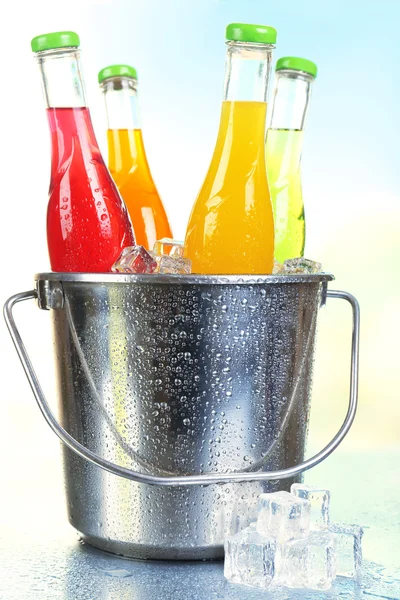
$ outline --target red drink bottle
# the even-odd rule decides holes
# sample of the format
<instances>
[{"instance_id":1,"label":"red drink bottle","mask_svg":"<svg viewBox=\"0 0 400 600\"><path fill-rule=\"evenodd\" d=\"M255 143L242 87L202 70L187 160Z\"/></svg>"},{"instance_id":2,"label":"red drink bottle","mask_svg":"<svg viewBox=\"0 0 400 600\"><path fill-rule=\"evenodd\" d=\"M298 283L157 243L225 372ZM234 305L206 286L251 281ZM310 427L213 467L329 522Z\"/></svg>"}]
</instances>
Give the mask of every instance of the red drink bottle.
<instances>
[{"instance_id":1,"label":"red drink bottle","mask_svg":"<svg viewBox=\"0 0 400 600\"><path fill-rule=\"evenodd\" d=\"M31 41L32 49L36 54L41 74L51 136L52 155L51 176L47 214L47 237L51 268L58 272L108 272L125 247L135 245L135 240L129 215L102 157L94 133L89 111L86 105L80 62L79 36L72 32L57 32L36 37Z\"/></svg>"}]
</instances>

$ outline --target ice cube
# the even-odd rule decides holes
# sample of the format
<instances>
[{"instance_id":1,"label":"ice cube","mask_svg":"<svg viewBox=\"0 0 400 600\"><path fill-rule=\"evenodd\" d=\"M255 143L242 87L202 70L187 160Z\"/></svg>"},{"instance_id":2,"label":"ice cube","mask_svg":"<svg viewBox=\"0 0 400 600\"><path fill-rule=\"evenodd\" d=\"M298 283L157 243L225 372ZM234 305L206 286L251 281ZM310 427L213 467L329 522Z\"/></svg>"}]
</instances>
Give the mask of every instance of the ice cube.
<instances>
[{"instance_id":1,"label":"ice cube","mask_svg":"<svg viewBox=\"0 0 400 600\"><path fill-rule=\"evenodd\" d=\"M255 522L257 515L257 504L251 502L246 498L237 497L234 503L231 512L231 518L229 524L229 535L233 535L249 526L255 528Z\"/></svg>"},{"instance_id":2,"label":"ice cube","mask_svg":"<svg viewBox=\"0 0 400 600\"><path fill-rule=\"evenodd\" d=\"M257 530L263 537L271 537L281 543L294 538L302 538L309 534L310 508L310 502L284 491L280 491L273 493L268 493L260 494L258 504Z\"/></svg>"},{"instance_id":3,"label":"ice cube","mask_svg":"<svg viewBox=\"0 0 400 600\"><path fill-rule=\"evenodd\" d=\"M224 546L225 550L224 575L230 582L251 586L265 588L269 587L274 576L276 563L278 556L278 545L276 541L271 539L266 539L259 535L252 525L235 535L226 537Z\"/></svg>"},{"instance_id":4,"label":"ice cube","mask_svg":"<svg viewBox=\"0 0 400 600\"><path fill-rule=\"evenodd\" d=\"M176 257L165 255L160 256L153 253L153 257L156 260L158 267L157 271L160 273L169 274L191 274L191 260L181 257Z\"/></svg>"},{"instance_id":5,"label":"ice cube","mask_svg":"<svg viewBox=\"0 0 400 600\"><path fill-rule=\"evenodd\" d=\"M147 273L147 274L155 272L157 268L157 262L145 248L141 246L131 246L124 249L118 259L111 268L112 272L117 273L133 273L142 274Z\"/></svg>"},{"instance_id":6,"label":"ice cube","mask_svg":"<svg viewBox=\"0 0 400 600\"><path fill-rule=\"evenodd\" d=\"M327 530L329 527L329 514L330 494L329 490L310 486L303 484L296 483L291 485L291 493L297 497L310 501L311 506L310 523L310 530Z\"/></svg>"},{"instance_id":7,"label":"ice cube","mask_svg":"<svg viewBox=\"0 0 400 600\"><path fill-rule=\"evenodd\" d=\"M279 568L277 571L274 585L292 588L307 588L319 590L326 590L330 588L336 576L336 536L329 532L313 532L308 536L301 539L297 539L286 542L282 547Z\"/></svg>"},{"instance_id":8,"label":"ice cube","mask_svg":"<svg viewBox=\"0 0 400 600\"><path fill-rule=\"evenodd\" d=\"M163 255L168 255L172 257L183 257L184 242L176 240L169 238L163 238L155 242L153 249L154 253L160 256Z\"/></svg>"},{"instance_id":9,"label":"ice cube","mask_svg":"<svg viewBox=\"0 0 400 600\"><path fill-rule=\"evenodd\" d=\"M337 535L337 575L353 579L359 583L361 578L362 554L362 545L363 527L356 525L339 523L331 525L329 531Z\"/></svg>"},{"instance_id":10,"label":"ice cube","mask_svg":"<svg viewBox=\"0 0 400 600\"><path fill-rule=\"evenodd\" d=\"M311 260L300 257L299 258L289 259L285 260L284 265L284 274L296 274L300 273L307 274L320 273L322 268L321 263L315 262Z\"/></svg>"},{"instance_id":11,"label":"ice cube","mask_svg":"<svg viewBox=\"0 0 400 600\"><path fill-rule=\"evenodd\" d=\"M275 274L283 274L284 272L284 265L281 263L275 260L274 261L273 269L272 273Z\"/></svg>"}]
</instances>

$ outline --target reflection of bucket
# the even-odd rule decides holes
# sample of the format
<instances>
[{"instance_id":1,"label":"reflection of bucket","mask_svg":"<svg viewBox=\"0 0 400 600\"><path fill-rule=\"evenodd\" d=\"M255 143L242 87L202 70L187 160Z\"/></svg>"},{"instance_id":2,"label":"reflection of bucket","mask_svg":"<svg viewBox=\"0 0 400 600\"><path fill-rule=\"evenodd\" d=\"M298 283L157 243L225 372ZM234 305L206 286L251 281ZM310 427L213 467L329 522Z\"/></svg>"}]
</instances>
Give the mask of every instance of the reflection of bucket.
<instances>
[{"instance_id":1,"label":"reflection of bucket","mask_svg":"<svg viewBox=\"0 0 400 600\"><path fill-rule=\"evenodd\" d=\"M309 413L309 404L317 315L330 275L241 277L150 276L47 274L38 276L39 306L53 309L59 392L63 425L70 435L108 464L113 463L142 474L129 481L89 463L66 447L64 456L70 522L90 544L115 553L144 558L195 559L221 557L224 534L237 526L237 518L232 516L234 509L254 510L258 494L265 490L288 489L301 469L295 470L291 478L265 482L259 472L285 469L303 460ZM165 477L211 473L218 479L229 472L241 471L245 481L216 485L188 485L171 483L161 486L137 482ZM11 314L12 303L35 295L27 293L11 298L5 315L23 362L25 353ZM29 364L24 365L38 400L42 393ZM354 409L341 436L345 436L354 415ZM357 368L353 342L353 375ZM54 429L54 417L44 414ZM48 412L43 398L41 411Z\"/></svg>"}]
</instances>

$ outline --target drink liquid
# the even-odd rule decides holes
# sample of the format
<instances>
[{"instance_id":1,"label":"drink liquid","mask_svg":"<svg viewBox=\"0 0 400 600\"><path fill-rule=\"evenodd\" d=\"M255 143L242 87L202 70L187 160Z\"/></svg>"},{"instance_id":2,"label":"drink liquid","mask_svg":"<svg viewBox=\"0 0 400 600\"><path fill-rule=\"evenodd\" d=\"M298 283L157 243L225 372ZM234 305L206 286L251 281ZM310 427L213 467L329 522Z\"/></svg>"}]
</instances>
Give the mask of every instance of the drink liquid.
<instances>
[{"instance_id":1,"label":"drink liquid","mask_svg":"<svg viewBox=\"0 0 400 600\"><path fill-rule=\"evenodd\" d=\"M272 271L272 259L274 251L273 220L265 167L265 122L267 106L265 102L224 101L222 105L220 128L211 165L191 216L186 237L186 253L192 260L192 272L205 274L220 273L267 273Z\"/></svg>"},{"instance_id":2,"label":"drink liquid","mask_svg":"<svg viewBox=\"0 0 400 600\"><path fill-rule=\"evenodd\" d=\"M192 260L192 272L204 274L267 274L272 272L274 248L274 224L265 167L265 131L267 88L273 45L276 40L276 31L270 27L242 24L232 24L227 27L228 45L225 84L225 91L217 142L208 173L191 213L185 238L185 255Z\"/></svg>"},{"instance_id":3,"label":"drink liquid","mask_svg":"<svg viewBox=\"0 0 400 600\"><path fill-rule=\"evenodd\" d=\"M57 271L86 272L109 271L125 246L130 246L134 243L130 224L115 191L114 183L105 165L94 137L88 108L48 108L47 112L52 142L52 158L51 179L47 217L48 244L52 270ZM112 201L114 195L119 201Z\"/></svg>"},{"instance_id":4,"label":"drink liquid","mask_svg":"<svg viewBox=\"0 0 400 600\"><path fill-rule=\"evenodd\" d=\"M277 61L271 120L266 139L266 153L267 171L275 222L275 259L283 264L284 260L304 256L305 238L305 222L300 170L303 138L306 113L311 93L311 87L317 72L316 64L305 59L294 57L284 57Z\"/></svg>"},{"instance_id":5,"label":"drink liquid","mask_svg":"<svg viewBox=\"0 0 400 600\"><path fill-rule=\"evenodd\" d=\"M51 178L47 216L47 230L48 248L52 270L68 272L109 272L124 248L135 243L129 216L99 150L84 97L83 82L80 72L79 39L74 32L59 32L36 37L32 41L32 49L36 52L42 76L51 136L52 155Z\"/></svg>"},{"instance_id":6,"label":"drink liquid","mask_svg":"<svg viewBox=\"0 0 400 600\"><path fill-rule=\"evenodd\" d=\"M275 129L269 128L267 136L266 149L268 178L275 222L275 259L282 263L287 259L303 256L305 243L305 230L304 207L302 193L300 171L300 163L303 135L303 130L285 129Z\"/></svg>"},{"instance_id":7,"label":"drink liquid","mask_svg":"<svg viewBox=\"0 0 400 600\"><path fill-rule=\"evenodd\" d=\"M137 77L136 70L127 65L114 65L99 72L99 81L104 94L109 128L107 134L109 157L108 162L110 171L125 203L130 215L134 230L137 244L152 250L156 240L166 237L173 237L165 210L152 177L148 163L144 146L142 132L139 123L137 100Z\"/></svg>"}]
</instances>

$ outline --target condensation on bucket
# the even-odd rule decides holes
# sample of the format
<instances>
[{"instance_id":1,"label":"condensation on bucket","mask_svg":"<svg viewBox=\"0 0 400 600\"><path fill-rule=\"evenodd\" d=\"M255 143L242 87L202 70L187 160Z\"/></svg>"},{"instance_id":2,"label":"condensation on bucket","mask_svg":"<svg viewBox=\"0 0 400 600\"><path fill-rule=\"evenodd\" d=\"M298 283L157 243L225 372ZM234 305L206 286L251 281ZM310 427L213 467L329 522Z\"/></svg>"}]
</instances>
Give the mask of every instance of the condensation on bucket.
<instances>
[{"instance_id":1,"label":"condensation on bucket","mask_svg":"<svg viewBox=\"0 0 400 600\"><path fill-rule=\"evenodd\" d=\"M309 418L309 403L316 324L322 286L321 281L305 282L293 279L293 283L260 283L223 285L142 283L92 283L64 281L65 309L52 311L55 328L55 345L63 426L79 441L108 459L126 467L153 474L185 474L283 468L302 461ZM243 523L253 518L258 494L265 490L289 489L293 479L267 483L249 483L173 488L157 488L121 479L85 462L65 449L65 463L69 516L72 524L90 543L113 552L144 558L213 558L221 556L224 536L238 526L234 511L243 511Z\"/></svg>"}]
</instances>

